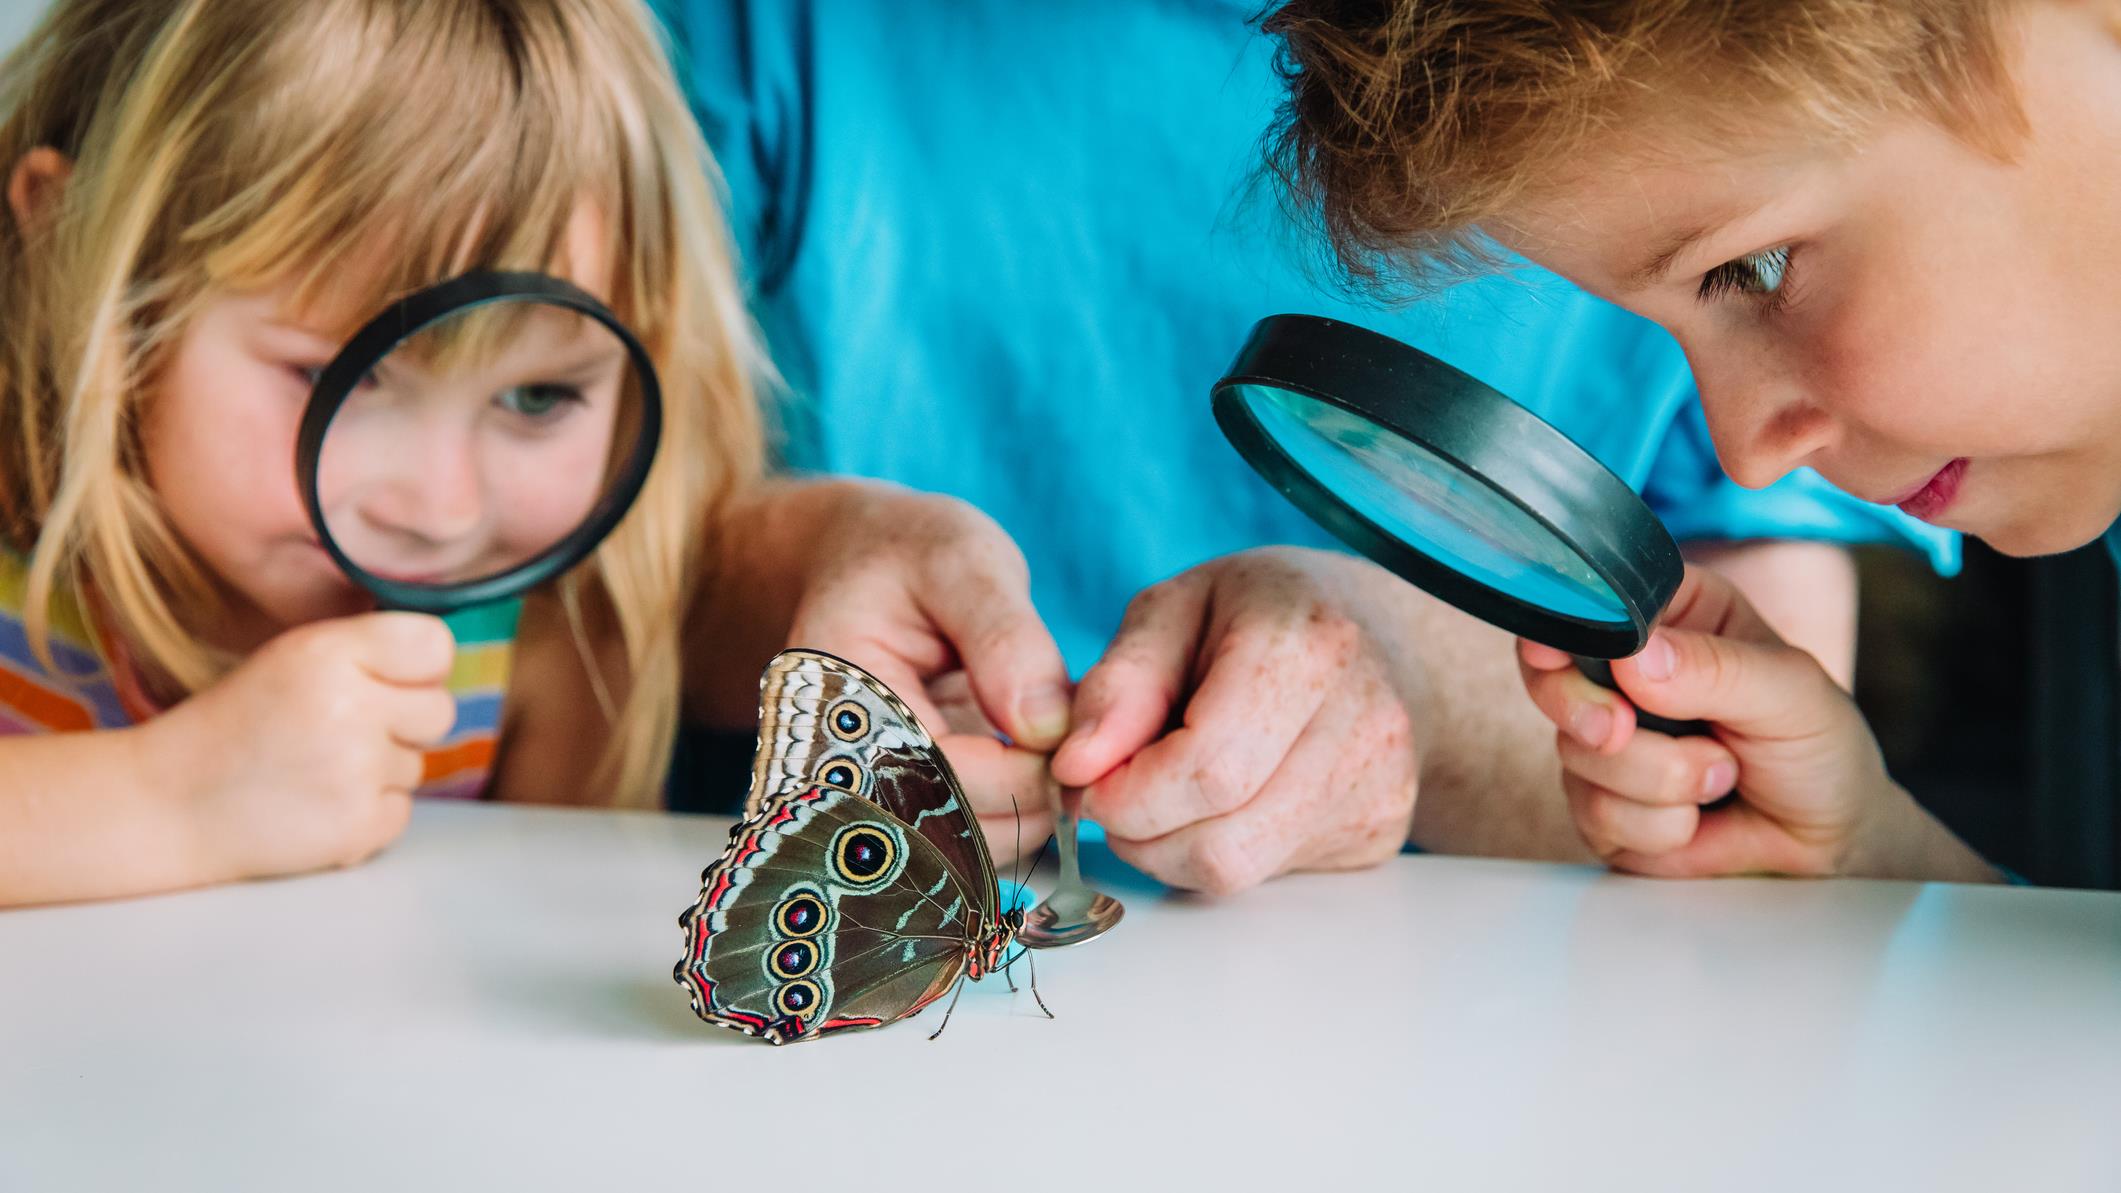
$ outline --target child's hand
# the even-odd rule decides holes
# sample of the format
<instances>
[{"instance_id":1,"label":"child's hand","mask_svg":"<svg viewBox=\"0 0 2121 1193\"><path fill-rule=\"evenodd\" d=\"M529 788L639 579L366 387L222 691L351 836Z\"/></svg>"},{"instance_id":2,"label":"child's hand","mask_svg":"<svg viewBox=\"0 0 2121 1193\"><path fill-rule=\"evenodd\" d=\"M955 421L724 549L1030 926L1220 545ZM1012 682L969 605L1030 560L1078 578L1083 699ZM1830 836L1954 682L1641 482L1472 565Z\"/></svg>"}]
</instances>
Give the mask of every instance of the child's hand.
<instances>
[{"instance_id":1,"label":"child's hand","mask_svg":"<svg viewBox=\"0 0 2121 1193\"><path fill-rule=\"evenodd\" d=\"M378 613L300 627L273 640L225 678L147 725L161 739L159 755L178 761L168 780L183 785L199 870L210 882L296 873L362 862L398 836L408 820L411 793L422 777L423 749L445 737L455 718L455 702L445 686L454 658L455 641L440 619L418 614Z\"/></svg>"},{"instance_id":2,"label":"child's hand","mask_svg":"<svg viewBox=\"0 0 2121 1193\"><path fill-rule=\"evenodd\" d=\"M1519 647L1526 685L1536 704L1556 726L1571 814L1586 842L1615 868L1659 876L1685 877L1754 872L1994 880L1995 872L1920 809L1887 775L1876 741L1854 703L1811 656L1782 642L1730 585L1712 572L1692 568L1645 651L1612 667L1626 699L1599 687L1576 671L1564 653L1526 641ZM1637 728L1632 701L1660 716L1711 721L1714 736L1681 740ZM1738 799L1713 811L1701 807L1735 790Z\"/></svg>"}]
</instances>

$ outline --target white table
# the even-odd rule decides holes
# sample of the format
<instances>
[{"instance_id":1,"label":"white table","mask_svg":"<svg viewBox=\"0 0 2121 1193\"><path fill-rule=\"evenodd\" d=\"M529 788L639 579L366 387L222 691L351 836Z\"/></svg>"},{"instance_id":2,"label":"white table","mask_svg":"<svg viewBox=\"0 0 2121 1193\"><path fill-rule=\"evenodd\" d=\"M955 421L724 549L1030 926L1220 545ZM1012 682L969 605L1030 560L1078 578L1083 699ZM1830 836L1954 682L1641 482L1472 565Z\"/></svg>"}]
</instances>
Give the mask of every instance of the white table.
<instances>
[{"instance_id":1,"label":"white table","mask_svg":"<svg viewBox=\"0 0 2121 1193\"><path fill-rule=\"evenodd\" d=\"M992 980L969 988L945 1036L929 1043L939 1007L910 1024L776 1049L695 1021L669 974L681 948L676 919L727 831L720 819L425 805L398 847L353 872L114 904L0 913L0 1190L847 1189L1357 1188L1484 1189L2121 1189L2121 896L1865 883L1651 883L1571 867L1407 857L1368 874L1295 877L1222 903L1163 893L1092 854L1092 872L1129 901L1128 920L1099 943L1041 957L1040 983L1057 1021Z\"/></svg>"}]
</instances>

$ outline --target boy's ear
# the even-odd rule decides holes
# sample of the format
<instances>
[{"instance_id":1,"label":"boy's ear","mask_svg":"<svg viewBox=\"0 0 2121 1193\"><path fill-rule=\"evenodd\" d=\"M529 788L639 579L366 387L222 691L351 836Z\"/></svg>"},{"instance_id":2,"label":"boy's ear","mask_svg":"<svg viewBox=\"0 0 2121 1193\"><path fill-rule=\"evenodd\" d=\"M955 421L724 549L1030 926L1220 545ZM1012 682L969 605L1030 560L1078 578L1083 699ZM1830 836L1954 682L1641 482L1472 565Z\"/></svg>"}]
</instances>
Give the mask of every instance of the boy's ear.
<instances>
[{"instance_id":1,"label":"boy's ear","mask_svg":"<svg viewBox=\"0 0 2121 1193\"><path fill-rule=\"evenodd\" d=\"M54 148L41 147L28 151L15 165L8 181L7 198L18 228L26 232L42 224L56 207L72 172L73 164L68 157Z\"/></svg>"}]
</instances>

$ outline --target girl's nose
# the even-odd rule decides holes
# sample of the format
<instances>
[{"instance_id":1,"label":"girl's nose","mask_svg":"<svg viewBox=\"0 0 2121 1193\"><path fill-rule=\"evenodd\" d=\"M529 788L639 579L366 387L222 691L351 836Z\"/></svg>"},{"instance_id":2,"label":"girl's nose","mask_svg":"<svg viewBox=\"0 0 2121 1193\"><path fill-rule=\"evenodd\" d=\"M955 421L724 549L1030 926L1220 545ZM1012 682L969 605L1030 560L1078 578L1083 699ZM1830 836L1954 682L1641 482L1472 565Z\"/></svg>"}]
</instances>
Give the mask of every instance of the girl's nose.
<instances>
[{"instance_id":1,"label":"girl's nose","mask_svg":"<svg viewBox=\"0 0 2121 1193\"><path fill-rule=\"evenodd\" d=\"M424 450L414 444L403 445L402 465L392 483L377 489L367 515L383 529L432 544L444 544L460 539L478 527L483 516L482 485L466 441L432 443ZM457 440L455 436L438 436L443 440Z\"/></svg>"}]
</instances>

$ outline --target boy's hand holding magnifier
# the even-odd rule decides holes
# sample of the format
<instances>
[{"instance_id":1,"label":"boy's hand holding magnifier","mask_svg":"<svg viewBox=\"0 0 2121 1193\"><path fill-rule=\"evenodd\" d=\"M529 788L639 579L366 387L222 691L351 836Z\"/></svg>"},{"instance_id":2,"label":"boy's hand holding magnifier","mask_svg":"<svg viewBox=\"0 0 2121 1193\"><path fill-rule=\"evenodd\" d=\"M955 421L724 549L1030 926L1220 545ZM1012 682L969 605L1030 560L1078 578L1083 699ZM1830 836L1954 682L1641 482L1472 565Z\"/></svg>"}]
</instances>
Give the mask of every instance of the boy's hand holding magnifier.
<instances>
[{"instance_id":1,"label":"boy's hand holding magnifier","mask_svg":"<svg viewBox=\"0 0 2121 1193\"><path fill-rule=\"evenodd\" d=\"M1694 877L1743 873L1943 878L1994 882L1998 875L1925 812L1887 774L1876 740L1853 701L1812 656L1781 641L1724 578L1692 567L1642 653L1612 665L1624 700L1583 680L1564 653L1525 639L1519 653L1527 689L1546 717L1554 721L1574 823L1595 852L1616 868L1655 876ZM1671 716L1703 719L1712 725L1711 737L1673 738L1637 727L1632 704Z\"/></svg>"},{"instance_id":2,"label":"boy's hand holding magnifier","mask_svg":"<svg viewBox=\"0 0 2121 1193\"><path fill-rule=\"evenodd\" d=\"M1647 874L1689 876L1751 872L1951 877L1993 882L1998 876L1888 778L1875 740L1853 702L1812 657L1781 642L1726 581L1683 565L1676 545L1637 495L1573 441L1491 388L1414 349L1361 329L1324 319L1285 315L1262 320L1215 391L1215 415L1235 447L1277 489L1343 541L1427 592L1520 637L1526 688L1557 727L1571 809L1585 840L1614 866Z\"/></svg>"}]
</instances>

